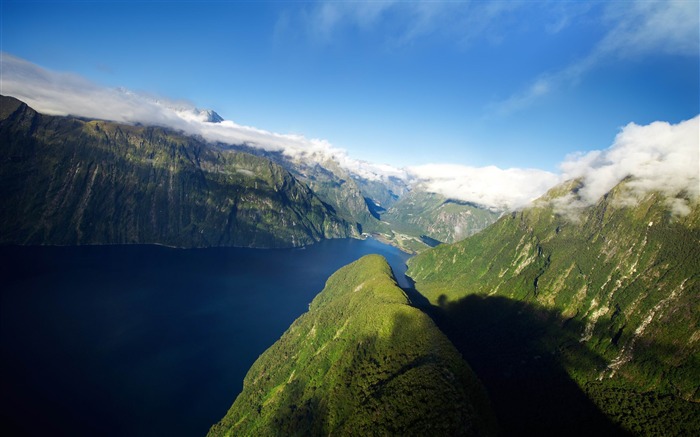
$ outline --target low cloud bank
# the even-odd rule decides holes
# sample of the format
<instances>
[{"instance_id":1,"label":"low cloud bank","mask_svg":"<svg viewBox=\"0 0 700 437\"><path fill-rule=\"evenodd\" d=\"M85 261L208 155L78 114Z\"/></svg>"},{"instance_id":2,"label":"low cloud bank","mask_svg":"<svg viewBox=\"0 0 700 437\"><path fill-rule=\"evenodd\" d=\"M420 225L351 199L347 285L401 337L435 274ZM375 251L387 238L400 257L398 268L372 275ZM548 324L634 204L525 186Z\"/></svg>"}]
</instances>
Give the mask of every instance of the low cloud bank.
<instances>
[{"instance_id":1,"label":"low cloud bank","mask_svg":"<svg viewBox=\"0 0 700 437\"><path fill-rule=\"evenodd\" d=\"M123 89L108 88L97 85L78 75L50 71L16 57L3 52L0 67L2 74L0 84L2 94L16 97L41 113L53 115L71 115L133 124L138 123L167 127L182 131L187 134L200 136L208 141L236 145L246 145L270 151L278 151L293 159L302 159L320 163L333 159L343 167L364 178L375 180L389 176L404 175L402 171L386 165L374 165L353 159L343 150L322 139L307 138L302 135L275 133L249 126L241 125L229 120L214 123L206 121L208 114L190 104L146 97Z\"/></svg>"},{"instance_id":2,"label":"low cloud bank","mask_svg":"<svg viewBox=\"0 0 700 437\"><path fill-rule=\"evenodd\" d=\"M511 210L526 206L557 184L566 180L580 179L584 184L577 194L554 200L556 208L562 213L573 215L581 208L592 205L622 181L627 179L624 193L617 198L622 205L633 205L650 193L658 192L665 196L670 210L677 215L688 215L694 203L700 202L700 115L692 119L675 124L657 121L643 126L631 123L621 129L609 149L569 155L560 165L561 175L556 175L542 170L513 168L504 170L493 166L480 168L457 165L433 164L408 168L407 172L428 190L454 199L471 202L494 209Z\"/></svg>"},{"instance_id":3,"label":"low cloud bank","mask_svg":"<svg viewBox=\"0 0 700 437\"><path fill-rule=\"evenodd\" d=\"M569 201L569 206L577 207L591 205L624 179L629 178L625 195L620 200L625 203L634 204L641 198L651 192L659 192L666 196L673 212L680 215L686 215L690 210L690 204L700 200L700 115L692 119L675 124L664 122L656 122L643 126L631 123L624 127L616 137L611 147L603 151L595 150L587 153L570 155L560 165L564 179L582 178L584 185L578 194L578 199Z\"/></svg>"},{"instance_id":4,"label":"low cloud bank","mask_svg":"<svg viewBox=\"0 0 700 437\"><path fill-rule=\"evenodd\" d=\"M418 180L427 190L432 191L453 199L475 203L489 208L501 210L510 210L523 207L555 185L560 182L560 177L552 173L535 169L521 169L517 168L503 169L494 166L482 167L475 167L447 164L429 164L408 168L409 174Z\"/></svg>"},{"instance_id":5,"label":"low cloud bank","mask_svg":"<svg viewBox=\"0 0 700 437\"><path fill-rule=\"evenodd\" d=\"M322 139L310 139L300 135L275 133L225 120L215 123L210 122L212 114L200 110L190 104L146 97L126 90L102 87L74 74L53 72L3 52L0 64L0 93L21 99L39 112L56 115L72 115L130 123L138 123L164 126L202 137L207 141L236 145L245 145L282 153L294 160L319 163L325 166L331 161L353 174L372 180L396 177L419 185L425 189L458 200L475 203L492 209L511 210L523 207L563 180L580 177L585 184L577 200L567 199L559 205L568 208L590 205L625 178L630 176L630 203L650 191L659 191L667 195L675 213L682 214L689 212L689 202L697 202L700 195L698 129L698 117L675 125L663 122L656 122L646 126L630 124L623 128L609 149L568 156L561 165L561 175L535 169L481 167L447 164L430 164L400 169L387 165L370 163L352 158L343 150Z\"/></svg>"},{"instance_id":6,"label":"low cloud bank","mask_svg":"<svg viewBox=\"0 0 700 437\"><path fill-rule=\"evenodd\" d=\"M481 168L453 165L432 164L405 169L353 159L343 150L322 139L310 139L300 135L275 133L226 120L216 123L207 122L207 114L190 104L150 98L122 89L112 89L99 86L77 75L50 71L4 52L2 59L2 93L18 98L40 112L55 115L71 115L130 123L152 124L176 129L191 135L197 135L209 141L238 145L245 145L283 153L291 159L322 163L333 161L351 173L370 180L376 180L392 177L417 181L427 189L455 199L474 203L496 209L513 209L523 206L559 181L556 175L538 170L509 169L502 170L492 166Z\"/></svg>"}]
</instances>

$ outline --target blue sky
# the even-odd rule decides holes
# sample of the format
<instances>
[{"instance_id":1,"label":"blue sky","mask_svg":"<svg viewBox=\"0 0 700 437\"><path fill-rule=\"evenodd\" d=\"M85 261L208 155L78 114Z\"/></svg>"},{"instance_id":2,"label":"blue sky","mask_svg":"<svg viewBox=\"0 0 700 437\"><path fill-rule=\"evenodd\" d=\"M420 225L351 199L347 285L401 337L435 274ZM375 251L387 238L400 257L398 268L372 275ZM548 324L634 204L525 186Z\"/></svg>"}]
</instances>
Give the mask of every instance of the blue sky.
<instances>
[{"instance_id":1,"label":"blue sky","mask_svg":"<svg viewBox=\"0 0 700 437\"><path fill-rule=\"evenodd\" d=\"M621 128L631 122L646 124L659 120L675 123L695 117L700 111L699 2L549 2L545 1L485 2L415 2L55 1L2 1L2 51L52 71L71 72L105 87L123 87L136 92L170 99L189 101L201 108L211 108L236 123L282 133L296 133L327 140L355 158L401 166L435 163L544 169L555 172L568 153L607 148Z\"/></svg>"}]
</instances>

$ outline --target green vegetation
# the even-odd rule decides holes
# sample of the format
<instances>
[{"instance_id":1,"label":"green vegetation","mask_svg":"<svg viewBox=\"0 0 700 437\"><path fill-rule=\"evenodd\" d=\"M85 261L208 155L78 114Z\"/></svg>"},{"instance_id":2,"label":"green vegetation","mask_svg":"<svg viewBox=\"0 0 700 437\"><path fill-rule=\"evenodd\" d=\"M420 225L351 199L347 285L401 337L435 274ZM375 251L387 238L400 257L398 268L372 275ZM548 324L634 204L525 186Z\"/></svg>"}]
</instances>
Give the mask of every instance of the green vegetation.
<instances>
[{"instance_id":1,"label":"green vegetation","mask_svg":"<svg viewBox=\"0 0 700 437\"><path fill-rule=\"evenodd\" d=\"M680 430L678 434L693 435L700 433L697 419L676 422L676 418L696 415L700 394L700 318L698 300L700 293L700 206L691 202L691 213L681 217L671 214L667 199L655 193L635 198L634 206L630 206L631 191L625 181L594 205L580 209L564 208L567 199L575 198L580 183L573 181L551 191L531 208L505 216L486 230L454 245L443 245L410 259L408 273L416 282L416 289L428 298L440 323L488 388L501 423L506 430L523 429L524 415L517 412L528 407L507 403L505 394L531 387L545 388L524 369L535 356L553 372L561 373L560 383L551 385L539 406L531 403L533 410L549 409L551 418L564 413L558 406L576 390L561 389L570 381L616 425L636 434L653 435L658 430ZM503 354L497 361L484 358L494 343ZM481 343L465 337L479 334L487 338ZM500 375L489 373L488 366L499 366ZM518 381L508 381L503 374L514 375ZM508 342L514 335L521 341Z\"/></svg>"},{"instance_id":2,"label":"green vegetation","mask_svg":"<svg viewBox=\"0 0 700 437\"><path fill-rule=\"evenodd\" d=\"M396 285L389 266L381 256L369 255L341 269L329 278L325 288L310 305L309 312L297 319L282 337L254 363L245 379L243 390L221 422L211 428L210 435L491 435L495 434L494 420L482 387L449 341L425 314L412 306L403 291Z\"/></svg>"},{"instance_id":3,"label":"green vegetation","mask_svg":"<svg viewBox=\"0 0 700 437\"><path fill-rule=\"evenodd\" d=\"M353 175L333 160L317 163L291 158L279 153L272 153L244 146L234 148L269 158L287 169L298 179L309 186L319 198L331 208L337 216L348 222L356 224L362 233L369 234L410 253L419 253L439 242L454 242L480 231L496 220L499 214L475 205L446 198L438 194L424 191L417 187L410 191L406 181L395 177L390 177L379 180L372 180Z\"/></svg>"},{"instance_id":4,"label":"green vegetation","mask_svg":"<svg viewBox=\"0 0 700 437\"><path fill-rule=\"evenodd\" d=\"M588 382L584 387L586 394L613 420L632 433L641 436L656 436L665 435L672 436L695 435L700 428L700 403L694 402L684 402L671 394L661 394L655 391L647 392L639 392L628 388L623 384L616 383L611 380Z\"/></svg>"},{"instance_id":5,"label":"green vegetation","mask_svg":"<svg viewBox=\"0 0 700 437\"><path fill-rule=\"evenodd\" d=\"M349 222L358 224L364 233L370 231L379 225L378 221L373 217L368 209L364 198L356 182L347 171L340 167L337 162L329 160L320 165L316 164L310 165L298 162L284 162L280 163L294 172L295 176L305 183L326 203L331 206L336 214Z\"/></svg>"},{"instance_id":6,"label":"green vegetation","mask_svg":"<svg viewBox=\"0 0 700 437\"><path fill-rule=\"evenodd\" d=\"M367 191L373 196L383 199L393 199L390 187L394 186L391 181L373 182L353 176L333 159L328 159L321 163L317 163L314 159L306 160L288 156L282 153L267 151L259 148L242 145L226 146L230 150L236 150L267 158L278 164L289 171L297 179L311 188L318 198L328 206L336 216L356 226L361 232L370 233L381 231L388 231L388 227L377 219L370 210L366 201Z\"/></svg>"},{"instance_id":7,"label":"green vegetation","mask_svg":"<svg viewBox=\"0 0 700 437\"><path fill-rule=\"evenodd\" d=\"M417 237L426 236L441 242L452 243L463 239L484 229L495 221L498 217L498 213L471 204L448 199L438 194L417 190L413 190L398 200L386 213L382 215L382 219L390 224L392 230Z\"/></svg>"},{"instance_id":8,"label":"green vegetation","mask_svg":"<svg viewBox=\"0 0 700 437\"><path fill-rule=\"evenodd\" d=\"M285 247L305 245L322 239L357 235L356 228L340 218L306 186L281 167L267 159L231 150L224 150L164 128L133 126L101 121L87 121L69 117L42 116L14 98L2 97L0 180L1 185L0 244L108 244L153 243L182 247L233 246L260 247Z\"/></svg>"}]
</instances>

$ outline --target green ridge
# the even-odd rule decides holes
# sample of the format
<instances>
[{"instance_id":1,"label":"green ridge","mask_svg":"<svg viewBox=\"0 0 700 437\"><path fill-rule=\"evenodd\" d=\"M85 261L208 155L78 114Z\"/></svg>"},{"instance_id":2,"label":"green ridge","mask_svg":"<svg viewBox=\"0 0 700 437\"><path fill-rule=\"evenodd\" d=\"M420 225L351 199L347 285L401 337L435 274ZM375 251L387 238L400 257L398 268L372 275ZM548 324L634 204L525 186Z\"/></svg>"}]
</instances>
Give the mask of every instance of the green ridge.
<instances>
[{"instance_id":1,"label":"green ridge","mask_svg":"<svg viewBox=\"0 0 700 437\"><path fill-rule=\"evenodd\" d=\"M627 431L642 435L654 435L664 429L671 435L691 435L700 433L700 265L700 208L695 201L689 214L681 217L669 213L668 200L657 194L649 194L629 207L630 190L624 181L592 206L565 213L555 207L567 196L575 197L581 183L572 181L551 191L531 208L505 216L486 230L457 244L440 246L409 260L409 274L416 282L416 288L428 298L455 342L473 350L476 343L466 337L471 329L479 329L483 336L502 342L502 354L513 360L512 367L525 380L529 377L524 369L535 357L553 357L550 364L578 386L610 420ZM464 355L481 377L489 365L504 366L505 359L488 361L489 346L484 346L483 355ZM496 400L510 389L493 374L487 386ZM505 410L522 408L504 401L493 401L502 416L517 417ZM470 315L484 322L480 325L463 321ZM507 338L521 338L519 344Z\"/></svg>"},{"instance_id":2,"label":"green ridge","mask_svg":"<svg viewBox=\"0 0 700 437\"><path fill-rule=\"evenodd\" d=\"M448 199L439 194L418 190L414 190L401 198L382 216L382 220L389 222L393 230L417 237L426 236L441 242L452 243L460 240L479 232L495 222L499 214L495 212L471 204Z\"/></svg>"},{"instance_id":3,"label":"green ridge","mask_svg":"<svg viewBox=\"0 0 700 437\"><path fill-rule=\"evenodd\" d=\"M264 158L230 150L223 150L168 129L41 115L12 97L1 97L0 138L0 201L3 207L0 213L0 244L110 244L153 243L181 247L235 246L254 247L288 247L309 244L325 238L356 236L357 231L345 221L339 218L306 186L281 167Z\"/></svg>"},{"instance_id":4,"label":"green ridge","mask_svg":"<svg viewBox=\"0 0 700 437\"><path fill-rule=\"evenodd\" d=\"M324 289L311 303L308 312L297 319L278 341L259 357L246 376L243 390L225 417L209 431L211 436L230 435L493 435L495 428L487 399L480 384L449 341L425 314L410 305L408 298L396 284L386 260L377 255L369 255L341 269L330 277Z\"/></svg>"}]
</instances>

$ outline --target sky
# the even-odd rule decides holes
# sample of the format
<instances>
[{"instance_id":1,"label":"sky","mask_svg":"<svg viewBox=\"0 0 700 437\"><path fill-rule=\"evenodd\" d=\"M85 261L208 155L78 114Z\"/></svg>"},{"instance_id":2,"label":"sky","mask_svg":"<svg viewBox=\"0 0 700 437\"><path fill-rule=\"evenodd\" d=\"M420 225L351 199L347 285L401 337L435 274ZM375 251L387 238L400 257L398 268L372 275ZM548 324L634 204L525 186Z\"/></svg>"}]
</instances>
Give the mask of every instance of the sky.
<instances>
[{"instance_id":1,"label":"sky","mask_svg":"<svg viewBox=\"0 0 700 437\"><path fill-rule=\"evenodd\" d=\"M357 159L407 169L429 181L470 173L460 183L446 182L452 192L478 180L506 179L505 191L532 182L528 198L559 181L578 160L614 146L627 129L661 122L673 127L697 116L700 111L700 14L698 1L618 1L614 2L506 1L170 1L19 1L1 0L0 47L2 53L1 92L21 90L27 95L50 86L56 91L33 97L94 91L78 100L98 113L111 105L101 104L100 99L118 99L122 106L136 96L176 107L194 106L216 110L243 138L266 138L272 149L286 143L341 155L349 167L357 168ZM511 207L521 202L521 198L502 200ZM125 116L123 111L112 114L114 119ZM230 134L216 131L216 139ZM141 111L150 106L139 100Z\"/></svg>"}]
</instances>

